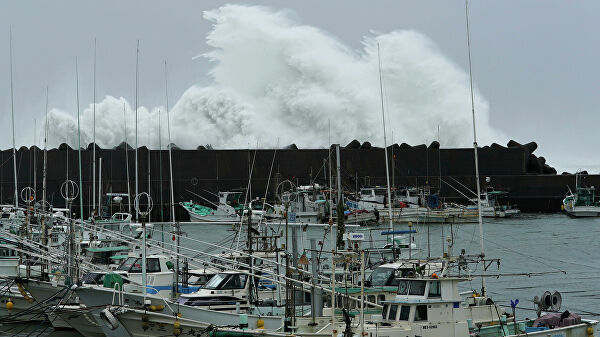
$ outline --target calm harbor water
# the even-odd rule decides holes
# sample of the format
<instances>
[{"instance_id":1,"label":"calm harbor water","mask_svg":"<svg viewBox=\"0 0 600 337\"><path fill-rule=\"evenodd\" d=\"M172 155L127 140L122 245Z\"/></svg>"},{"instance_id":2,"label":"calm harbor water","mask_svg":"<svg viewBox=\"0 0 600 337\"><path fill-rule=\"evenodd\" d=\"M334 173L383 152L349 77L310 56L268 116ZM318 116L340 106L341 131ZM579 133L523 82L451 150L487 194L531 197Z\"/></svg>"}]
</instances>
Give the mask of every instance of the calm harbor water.
<instances>
[{"instance_id":1,"label":"calm harbor water","mask_svg":"<svg viewBox=\"0 0 600 337\"><path fill-rule=\"evenodd\" d=\"M585 318L600 319L600 239L600 218L575 219L562 214L523 214L518 217L507 219L484 219L484 242L486 258L501 258L499 270L494 263L488 270L488 274L511 274L548 273L540 276L526 275L491 277L486 278L488 293L497 303L508 305L511 299L519 299L518 319L535 317L533 296L541 296L545 290L561 292L563 300L562 309L579 314ZM414 241L420 250L413 252L413 257L428 257L427 243L429 237L431 256L440 256L442 251L443 238L450 235L450 225L431 225L428 230L426 226L416 224L412 227L417 230ZM477 224L452 225L455 241L453 251L457 255L462 248L469 254L478 254L480 250L479 241L479 230ZM234 235L229 225L182 225L182 229L191 238L211 242L222 242ZM308 247L310 237L326 243L324 249L328 250L330 239L329 235L323 240L325 232L324 227L310 225L305 231L298 229L299 247ZM52 328L48 328L40 336L67 337L80 336L73 332L51 332ZM481 279L476 279L471 282L463 282L464 290L481 289ZM189 240L182 240L182 245L204 250L209 246ZM37 336L42 329L35 327L39 332L32 332L33 327L29 327L22 335ZM277 232L284 231L284 225L270 225ZM372 231L374 239L383 239L379 231ZM408 229L408 225L397 225L394 229ZM13 328L7 335L14 335L18 330ZM481 274L481 270L474 270L472 274ZM358 231L355 226L346 231Z\"/></svg>"}]
</instances>

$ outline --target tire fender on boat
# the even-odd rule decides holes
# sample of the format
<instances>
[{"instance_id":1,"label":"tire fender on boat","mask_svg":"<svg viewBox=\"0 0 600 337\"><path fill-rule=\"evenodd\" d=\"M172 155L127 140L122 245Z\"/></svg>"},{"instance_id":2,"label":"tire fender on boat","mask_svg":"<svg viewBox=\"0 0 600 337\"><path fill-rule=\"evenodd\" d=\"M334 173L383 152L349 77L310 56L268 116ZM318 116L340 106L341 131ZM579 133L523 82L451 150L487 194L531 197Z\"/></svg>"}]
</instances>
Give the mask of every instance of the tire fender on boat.
<instances>
[{"instance_id":1,"label":"tire fender on boat","mask_svg":"<svg viewBox=\"0 0 600 337\"><path fill-rule=\"evenodd\" d=\"M104 325L113 330L117 329L119 327L119 323L117 319L114 315L109 309L110 308L104 308L100 313L100 317Z\"/></svg>"}]
</instances>

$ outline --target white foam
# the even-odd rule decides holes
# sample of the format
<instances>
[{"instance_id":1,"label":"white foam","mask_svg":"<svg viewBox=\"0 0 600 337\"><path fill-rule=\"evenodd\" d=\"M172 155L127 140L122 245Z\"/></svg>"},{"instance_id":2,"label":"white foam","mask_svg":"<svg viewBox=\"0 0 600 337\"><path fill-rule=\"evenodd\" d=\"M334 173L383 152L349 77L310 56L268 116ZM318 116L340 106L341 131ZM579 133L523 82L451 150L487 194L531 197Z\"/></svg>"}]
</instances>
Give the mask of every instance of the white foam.
<instances>
[{"instance_id":1,"label":"white foam","mask_svg":"<svg viewBox=\"0 0 600 337\"><path fill-rule=\"evenodd\" d=\"M210 72L212 83L207 86L192 86L183 93L171 110L172 141L183 148L194 148L199 145L211 144L216 148L243 148L258 143L263 147L294 143L301 147L327 147L329 119L331 123L332 142L345 144L351 140L369 141L375 145L383 144L376 41L380 42L389 123L388 132L393 130L395 140L415 144L435 139L438 124L441 130L443 146L469 146L472 142L471 112L468 74L446 57L428 37L412 30L401 30L383 34L370 33L364 38L362 50L352 50L333 36L317 28L298 23L285 12L257 6L226 5L204 13L204 18L215 24L205 39L212 50L204 56L215 64ZM102 147L113 147L124 141L123 103L126 103L129 144L134 144L134 113L125 99L108 96L97 104L97 144ZM72 115L54 109L50 114L50 141L53 147L65 141L72 145L77 145L76 121ZM163 108L139 108L139 144L157 148L158 110ZM479 144L505 140L504 136L489 125L489 103L475 91ZM82 112L82 145L91 142L91 105ZM163 113L163 144L166 144L166 120Z\"/></svg>"}]
</instances>

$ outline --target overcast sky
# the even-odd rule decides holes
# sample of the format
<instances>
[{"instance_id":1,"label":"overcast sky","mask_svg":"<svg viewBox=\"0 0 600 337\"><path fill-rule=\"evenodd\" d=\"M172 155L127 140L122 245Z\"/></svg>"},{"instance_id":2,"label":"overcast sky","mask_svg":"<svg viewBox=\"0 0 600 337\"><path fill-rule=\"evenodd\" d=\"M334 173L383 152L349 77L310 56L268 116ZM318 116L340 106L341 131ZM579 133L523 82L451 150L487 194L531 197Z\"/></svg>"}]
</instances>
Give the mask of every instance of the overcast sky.
<instances>
[{"instance_id":1,"label":"overcast sky","mask_svg":"<svg viewBox=\"0 0 600 337\"><path fill-rule=\"evenodd\" d=\"M44 115L45 87L49 86L49 107L73 111L75 104L75 56L79 58L81 106L87 106L92 100L93 39L97 38L97 100L107 95L126 98L130 102L134 102L135 48L136 40L140 39L140 105L152 107L164 105L163 60L168 60L171 98L174 103L189 86L211 82L207 73L212 66L206 59L193 57L210 50L204 39L211 29L211 23L202 18L202 12L227 4L220 1L1 1L0 9L0 148L10 147L9 25L13 32L14 82L17 145L33 143L33 120L38 119L38 131ZM600 48L597 42L600 31L597 21L600 1L507 1L475 0L470 3L474 81L481 94L490 103L490 124L509 138L522 142L537 141L537 156L544 155L549 164L561 170L587 169L596 172L600 169L596 132L600 125L598 85ZM460 1L304 1L259 1L234 3L269 6L275 9L289 9L297 21L324 30L351 48L362 49L361 41L365 35L408 29L418 31L433 40L443 54L466 72L467 68L464 3Z\"/></svg>"}]
</instances>

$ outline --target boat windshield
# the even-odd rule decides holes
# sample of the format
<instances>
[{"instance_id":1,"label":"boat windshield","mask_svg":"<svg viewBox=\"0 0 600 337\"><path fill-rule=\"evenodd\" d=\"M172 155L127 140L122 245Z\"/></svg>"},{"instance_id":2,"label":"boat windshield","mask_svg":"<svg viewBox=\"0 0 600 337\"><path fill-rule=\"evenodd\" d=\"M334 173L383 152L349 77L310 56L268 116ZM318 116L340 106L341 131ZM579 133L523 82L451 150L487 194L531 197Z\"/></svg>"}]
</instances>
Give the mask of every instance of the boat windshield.
<instances>
[{"instance_id":1,"label":"boat windshield","mask_svg":"<svg viewBox=\"0 0 600 337\"><path fill-rule=\"evenodd\" d=\"M229 193L226 197L226 204L232 206L236 206L239 204L239 200L242 194L241 192L232 192L234 193Z\"/></svg>"},{"instance_id":2,"label":"boat windshield","mask_svg":"<svg viewBox=\"0 0 600 337\"><path fill-rule=\"evenodd\" d=\"M378 267L371 273L370 277L371 285L374 286L383 286L394 285L394 275L395 269L391 268L383 267Z\"/></svg>"},{"instance_id":3,"label":"boat windshield","mask_svg":"<svg viewBox=\"0 0 600 337\"><path fill-rule=\"evenodd\" d=\"M97 285L99 284L103 284L103 282L105 274L103 273L98 273L90 272L83 275L82 282L84 284L93 284Z\"/></svg>"},{"instance_id":4,"label":"boat windshield","mask_svg":"<svg viewBox=\"0 0 600 337\"><path fill-rule=\"evenodd\" d=\"M141 258L129 257L116 269L122 271L132 273L142 273ZM157 272L161 272L160 262L158 258L146 258L146 272L150 273Z\"/></svg>"},{"instance_id":5,"label":"boat windshield","mask_svg":"<svg viewBox=\"0 0 600 337\"><path fill-rule=\"evenodd\" d=\"M129 271L136 261L138 259L135 257L128 257L117 269L117 270L124 271Z\"/></svg>"},{"instance_id":6,"label":"boat windshield","mask_svg":"<svg viewBox=\"0 0 600 337\"><path fill-rule=\"evenodd\" d=\"M229 274L221 273L214 276L208 281L204 287L206 289L243 289L245 286L247 278L247 275L239 274Z\"/></svg>"}]
</instances>

